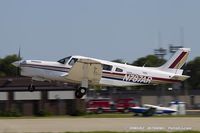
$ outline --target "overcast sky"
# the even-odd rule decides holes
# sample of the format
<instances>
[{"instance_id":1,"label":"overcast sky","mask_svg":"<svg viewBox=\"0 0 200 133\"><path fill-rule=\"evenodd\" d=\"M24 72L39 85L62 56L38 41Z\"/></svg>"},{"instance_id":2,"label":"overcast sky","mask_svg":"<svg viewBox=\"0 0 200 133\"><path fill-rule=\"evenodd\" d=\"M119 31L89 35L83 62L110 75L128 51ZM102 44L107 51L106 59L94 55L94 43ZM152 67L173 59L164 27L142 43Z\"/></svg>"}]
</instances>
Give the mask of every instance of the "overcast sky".
<instances>
[{"instance_id":1,"label":"overcast sky","mask_svg":"<svg viewBox=\"0 0 200 133\"><path fill-rule=\"evenodd\" d=\"M149 54L153 54L153 49L158 48L160 44L158 42L158 33L161 32L161 46L168 49L168 44L172 44L179 45L181 41L180 32L182 26L184 29L184 43L185 47L190 47L192 51L190 59L200 55L200 0L118 0L0 0L0 57L4 57L9 54L17 53L20 45L21 47L21 53L24 59L56 60L69 55L81 55L110 60L121 58L129 62L136 60L137 58L145 56Z\"/></svg>"}]
</instances>

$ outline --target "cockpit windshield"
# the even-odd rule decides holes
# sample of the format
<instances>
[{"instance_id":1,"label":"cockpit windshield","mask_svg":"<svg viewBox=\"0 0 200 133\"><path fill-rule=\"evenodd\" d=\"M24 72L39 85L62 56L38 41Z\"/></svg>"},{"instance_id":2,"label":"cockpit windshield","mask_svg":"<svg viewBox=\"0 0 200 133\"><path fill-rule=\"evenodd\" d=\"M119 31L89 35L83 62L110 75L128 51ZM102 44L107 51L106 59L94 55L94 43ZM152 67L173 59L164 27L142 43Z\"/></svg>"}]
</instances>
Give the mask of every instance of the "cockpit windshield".
<instances>
[{"instance_id":1,"label":"cockpit windshield","mask_svg":"<svg viewBox=\"0 0 200 133\"><path fill-rule=\"evenodd\" d=\"M62 64L66 64L69 60L71 57L71 56L64 58L57 61L58 62Z\"/></svg>"}]
</instances>

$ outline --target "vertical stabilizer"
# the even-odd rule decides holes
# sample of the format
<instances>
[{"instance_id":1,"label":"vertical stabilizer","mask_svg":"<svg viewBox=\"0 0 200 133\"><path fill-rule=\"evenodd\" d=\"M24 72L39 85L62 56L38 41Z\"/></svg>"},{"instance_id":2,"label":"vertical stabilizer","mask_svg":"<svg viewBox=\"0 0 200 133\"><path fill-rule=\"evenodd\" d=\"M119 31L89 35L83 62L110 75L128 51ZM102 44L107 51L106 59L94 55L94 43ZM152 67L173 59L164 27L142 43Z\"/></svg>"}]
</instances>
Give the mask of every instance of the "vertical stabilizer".
<instances>
[{"instance_id":1,"label":"vertical stabilizer","mask_svg":"<svg viewBox=\"0 0 200 133\"><path fill-rule=\"evenodd\" d=\"M176 69L180 69L185 63L188 57L190 50L190 48L180 48L165 64L160 67L161 70Z\"/></svg>"}]
</instances>

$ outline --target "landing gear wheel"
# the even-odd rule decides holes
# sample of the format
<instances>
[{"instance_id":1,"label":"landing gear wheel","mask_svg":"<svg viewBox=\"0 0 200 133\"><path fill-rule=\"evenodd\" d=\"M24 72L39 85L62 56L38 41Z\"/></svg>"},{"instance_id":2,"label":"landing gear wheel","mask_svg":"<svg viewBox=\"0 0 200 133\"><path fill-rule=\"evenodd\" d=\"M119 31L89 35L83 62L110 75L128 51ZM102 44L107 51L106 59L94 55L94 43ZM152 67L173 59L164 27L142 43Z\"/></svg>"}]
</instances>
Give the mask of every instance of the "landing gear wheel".
<instances>
[{"instance_id":1,"label":"landing gear wheel","mask_svg":"<svg viewBox=\"0 0 200 133\"><path fill-rule=\"evenodd\" d=\"M80 99L84 96L78 91L75 91L75 96L76 98Z\"/></svg>"},{"instance_id":2,"label":"landing gear wheel","mask_svg":"<svg viewBox=\"0 0 200 133\"><path fill-rule=\"evenodd\" d=\"M28 90L31 92L35 91L35 86L31 84L28 86Z\"/></svg>"},{"instance_id":3,"label":"landing gear wheel","mask_svg":"<svg viewBox=\"0 0 200 133\"><path fill-rule=\"evenodd\" d=\"M82 87L78 88L75 92L75 97L80 99L81 98L86 94L87 90L86 88Z\"/></svg>"},{"instance_id":4,"label":"landing gear wheel","mask_svg":"<svg viewBox=\"0 0 200 133\"><path fill-rule=\"evenodd\" d=\"M86 88L82 87L80 87L79 90L82 95L85 95L87 90Z\"/></svg>"},{"instance_id":5,"label":"landing gear wheel","mask_svg":"<svg viewBox=\"0 0 200 133\"><path fill-rule=\"evenodd\" d=\"M128 107L127 109L126 107L123 111L123 113L128 113L129 111Z\"/></svg>"}]
</instances>

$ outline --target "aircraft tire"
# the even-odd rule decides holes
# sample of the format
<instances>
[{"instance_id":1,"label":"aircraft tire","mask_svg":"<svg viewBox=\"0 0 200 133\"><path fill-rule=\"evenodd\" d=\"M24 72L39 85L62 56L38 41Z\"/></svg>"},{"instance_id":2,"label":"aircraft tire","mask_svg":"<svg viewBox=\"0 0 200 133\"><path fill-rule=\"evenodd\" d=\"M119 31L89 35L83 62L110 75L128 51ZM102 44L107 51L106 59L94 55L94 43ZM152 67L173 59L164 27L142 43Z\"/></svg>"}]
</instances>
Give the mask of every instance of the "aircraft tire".
<instances>
[{"instance_id":1,"label":"aircraft tire","mask_svg":"<svg viewBox=\"0 0 200 133\"><path fill-rule=\"evenodd\" d=\"M96 112L98 114L102 114L103 113L103 109L102 108L98 108Z\"/></svg>"},{"instance_id":2,"label":"aircraft tire","mask_svg":"<svg viewBox=\"0 0 200 133\"><path fill-rule=\"evenodd\" d=\"M75 97L80 99L81 98L87 93L87 88L83 87L78 88L75 92Z\"/></svg>"},{"instance_id":3,"label":"aircraft tire","mask_svg":"<svg viewBox=\"0 0 200 133\"><path fill-rule=\"evenodd\" d=\"M87 89L84 87L80 87L79 90L82 95L85 95L87 93Z\"/></svg>"},{"instance_id":4,"label":"aircraft tire","mask_svg":"<svg viewBox=\"0 0 200 133\"><path fill-rule=\"evenodd\" d=\"M79 90L76 90L75 93L75 97L79 99L81 99L83 96L82 92L81 94Z\"/></svg>"},{"instance_id":5,"label":"aircraft tire","mask_svg":"<svg viewBox=\"0 0 200 133\"><path fill-rule=\"evenodd\" d=\"M126 107L123 111L123 113L128 113L129 111L128 107L127 109Z\"/></svg>"},{"instance_id":6,"label":"aircraft tire","mask_svg":"<svg viewBox=\"0 0 200 133\"><path fill-rule=\"evenodd\" d=\"M35 91L35 86L31 84L28 86L28 90L31 92Z\"/></svg>"}]
</instances>

